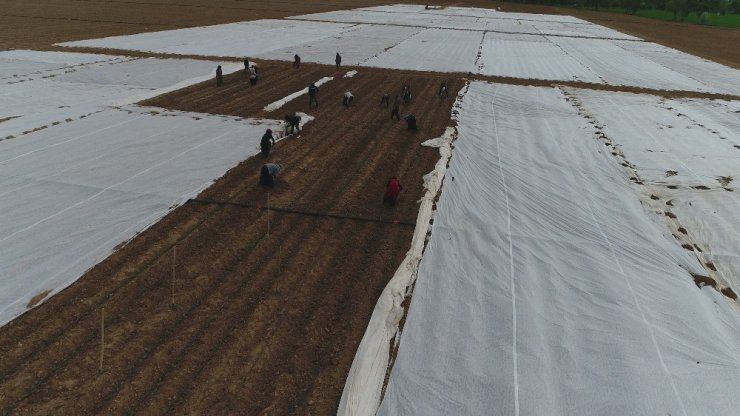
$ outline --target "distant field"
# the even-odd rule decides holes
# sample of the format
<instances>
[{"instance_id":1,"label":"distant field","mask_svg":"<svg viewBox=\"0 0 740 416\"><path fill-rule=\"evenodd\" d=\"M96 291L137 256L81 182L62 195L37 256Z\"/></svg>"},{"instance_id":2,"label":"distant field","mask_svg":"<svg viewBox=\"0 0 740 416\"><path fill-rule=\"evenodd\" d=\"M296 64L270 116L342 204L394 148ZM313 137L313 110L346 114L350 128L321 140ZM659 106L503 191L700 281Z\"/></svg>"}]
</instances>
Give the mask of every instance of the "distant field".
<instances>
[{"instance_id":1,"label":"distant field","mask_svg":"<svg viewBox=\"0 0 740 416\"><path fill-rule=\"evenodd\" d=\"M740 14L728 14L722 15L711 13L710 12L708 21L705 25L728 28L740 28ZM662 10L647 9L645 10L639 10L636 14L637 16L657 20L675 22L673 13L668 11ZM689 24L700 24L700 17L701 13L691 13L681 22ZM601 9L601 11L613 13L620 13L625 14L627 10L618 8L613 8L609 9Z\"/></svg>"},{"instance_id":2,"label":"distant field","mask_svg":"<svg viewBox=\"0 0 740 416\"><path fill-rule=\"evenodd\" d=\"M372 0L335 0L324 2L285 0L267 2L252 0L214 0L205 5L195 0L164 0L157 2L111 0L107 1L87 1L59 0L52 2L29 2L22 0L3 0L0 12L0 49L30 49L43 50L58 49L53 43L111 36L270 18L279 18L310 13L400 3L394 1ZM573 15L636 36L733 67L740 69L740 30L678 22L649 20L644 17L624 14L553 7L549 6L479 0L452 1L446 0L430 3L417 0L402 3L494 8L501 11ZM724 18L739 19L736 15ZM717 24L714 20L717 16L712 16L712 24Z\"/></svg>"}]
</instances>

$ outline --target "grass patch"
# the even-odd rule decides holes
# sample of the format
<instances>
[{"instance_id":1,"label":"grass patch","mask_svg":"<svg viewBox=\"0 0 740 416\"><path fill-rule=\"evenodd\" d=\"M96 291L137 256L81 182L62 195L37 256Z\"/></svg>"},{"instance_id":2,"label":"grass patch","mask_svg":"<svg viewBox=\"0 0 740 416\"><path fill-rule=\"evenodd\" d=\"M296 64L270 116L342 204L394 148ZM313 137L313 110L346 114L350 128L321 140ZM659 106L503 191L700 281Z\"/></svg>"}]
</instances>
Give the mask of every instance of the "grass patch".
<instances>
[{"instance_id":1,"label":"grass patch","mask_svg":"<svg viewBox=\"0 0 740 416\"><path fill-rule=\"evenodd\" d=\"M664 21L679 21L690 24L700 24L700 17L702 12L692 12L682 20L675 20L673 12L664 10L652 9L645 9L639 10L634 15L650 19ZM709 13L706 25L711 26L731 28L740 28L740 14L729 14L721 15L717 13ZM599 8L599 11L628 14L626 9L620 8Z\"/></svg>"}]
</instances>

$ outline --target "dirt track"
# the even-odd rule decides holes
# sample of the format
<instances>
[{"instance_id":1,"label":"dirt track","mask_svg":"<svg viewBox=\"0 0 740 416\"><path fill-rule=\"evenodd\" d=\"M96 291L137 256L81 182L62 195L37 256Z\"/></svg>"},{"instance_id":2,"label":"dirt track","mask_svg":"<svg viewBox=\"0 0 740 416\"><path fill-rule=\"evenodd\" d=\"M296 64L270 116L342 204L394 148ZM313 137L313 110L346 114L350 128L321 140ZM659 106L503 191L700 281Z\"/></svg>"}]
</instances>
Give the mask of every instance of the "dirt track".
<instances>
[{"instance_id":1,"label":"dirt track","mask_svg":"<svg viewBox=\"0 0 740 416\"><path fill-rule=\"evenodd\" d=\"M346 71L306 63L296 72L286 63L262 62L262 79L256 87L248 87L244 73L229 75L222 89L208 82L144 103L199 112L278 118L296 109L317 116L299 138L279 142L272 159L287 166L270 196L270 234L267 238L267 191L256 184L261 157L245 160L202 194L144 232L65 291L0 329L0 414L213 414L331 415L335 411L349 367L376 300L408 249L421 191L421 176L431 170L438 157L437 150L419 146L421 141L438 136L450 122L450 107L463 79L429 74L361 68L355 78L341 78ZM0 46L50 48L52 42L188 26L246 20L385 3L341 0L330 3L215 1L207 9L193 2L82 1L29 5L19 0L5 2L0 17ZM675 26L658 23L648 25L607 14L580 15L612 27L629 27L632 33L673 46L738 67L740 49L725 53L712 42L712 29L699 28L691 43L674 44ZM377 105L382 92L395 93L408 81L417 95L409 109L419 117L421 131L407 132L403 122L390 121L389 110ZM260 109L324 76L336 78L320 88L320 108L309 112L305 95L270 115ZM386 179L398 174L405 186L399 206L390 209L379 204ZM513 11L554 12L547 7L467 0L456 5L496 6ZM104 369L99 373L100 319L104 307L106 323ZM433 95L443 78L451 84L450 98L442 102ZM358 97L352 109L340 107L340 95L348 88ZM740 30L728 33L729 39L740 39Z\"/></svg>"}]
</instances>

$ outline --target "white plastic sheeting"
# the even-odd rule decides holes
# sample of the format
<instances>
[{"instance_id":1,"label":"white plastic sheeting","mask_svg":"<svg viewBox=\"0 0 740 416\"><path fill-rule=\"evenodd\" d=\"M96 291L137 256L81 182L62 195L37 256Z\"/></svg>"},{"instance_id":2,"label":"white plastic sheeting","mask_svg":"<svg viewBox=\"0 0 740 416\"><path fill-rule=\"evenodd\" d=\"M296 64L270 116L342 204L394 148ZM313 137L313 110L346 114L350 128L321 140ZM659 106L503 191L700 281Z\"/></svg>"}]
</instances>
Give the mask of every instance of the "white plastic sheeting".
<instances>
[{"instance_id":1,"label":"white plastic sheeting","mask_svg":"<svg viewBox=\"0 0 740 416\"><path fill-rule=\"evenodd\" d=\"M24 132L73 120L100 110L109 105L118 105L135 102L177 88L214 77L216 66L220 63L200 60L159 59L149 58L142 59L123 57L69 53L24 51L2 51L0 55L0 73L7 75L0 82L0 120L13 117L0 123L0 140L10 137L18 137ZM225 73L240 69L240 64L230 63L221 65Z\"/></svg>"},{"instance_id":2,"label":"white plastic sheeting","mask_svg":"<svg viewBox=\"0 0 740 416\"><path fill-rule=\"evenodd\" d=\"M535 35L515 35L487 33L482 45L482 56L480 74L537 79L571 80L596 83L604 83L604 80L578 60L568 54L564 54L562 49L543 36ZM538 59L531 59L531 57L538 57Z\"/></svg>"},{"instance_id":3,"label":"white plastic sheeting","mask_svg":"<svg viewBox=\"0 0 740 416\"><path fill-rule=\"evenodd\" d=\"M7 84L29 79L40 78L73 70L77 67L99 62L115 62L134 58L105 55L59 52L42 52L27 50L0 51L0 84Z\"/></svg>"},{"instance_id":4,"label":"white plastic sheeting","mask_svg":"<svg viewBox=\"0 0 740 416\"><path fill-rule=\"evenodd\" d=\"M343 32L330 37L303 43L272 51L256 56L262 58L284 60L292 60L294 54L298 54L303 61L330 64L334 64L336 52L341 53L343 65L359 65L371 58L380 54L390 47L396 45L423 30L419 27L390 27L383 25L358 25Z\"/></svg>"},{"instance_id":5,"label":"white plastic sheeting","mask_svg":"<svg viewBox=\"0 0 740 416\"><path fill-rule=\"evenodd\" d=\"M105 38L61 43L60 46L91 47L101 47L117 49L179 54L191 54L211 56L223 56L250 57L270 51L336 35L354 25L341 23L307 22L291 20L279 20L267 19L241 23L237 23L145 33L134 35L114 36Z\"/></svg>"},{"instance_id":6,"label":"white plastic sheeting","mask_svg":"<svg viewBox=\"0 0 740 416\"><path fill-rule=\"evenodd\" d=\"M432 235L424 255L395 365L378 415L623 415L627 414L718 415L732 414L740 405L737 388L740 377L740 316L732 303L712 289L698 289L688 273L704 270L692 253L681 248L658 220L644 210L622 167L594 136L596 131L555 89L472 83L459 112L458 138L435 216Z\"/></svg>"},{"instance_id":7,"label":"white plastic sheeting","mask_svg":"<svg viewBox=\"0 0 740 416\"><path fill-rule=\"evenodd\" d=\"M647 58L620 47L615 41L599 39L586 39L548 36L547 39L560 48L569 56L581 62L584 66L598 74L607 84L618 85L629 85L642 86L656 89L718 92L727 91L724 89L716 89L701 82L701 77L691 73L684 73L680 72L684 65L674 68L653 61ZM726 68L725 74L733 73L740 81L740 71L734 70L715 64L716 68ZM726 81L731 84L733 77L729 77ZM700 58L691 57L694 61Z\"/></svg>"},{"instance_id":8,"label":"white plastic sheeting","mask_svg":"<svg viewBox=\"0 0 740 416\"><path fill-rule=\"evenodd\" d=\"M442 72L468 72L489 75L548 80L579 81L660 89L740 94L740 71L635 38L573 17L499 12L494 10L454 8L427 11L421 6L395 5L297 16L286 20L265 20L63 43L67 46L85 46L213 56L255 57L267 59L291 60L297 52L303 61L333 64L335 52L343 55L343 64Z\"/></svg>"},{"instance_id":9,"label":"white plastic sheeting","mask_svg":"<svg viewBox=\"0 0 740 416\"><path fill-rule=\"evenodd\" d=\"M194 195L241 160L255 154L259 139L266 127L278 128L282 122L244 120L135 107L111 108L214 76L217 63L208 61L143 59L98 55L25 51L0 51L0 73L6 76L0 84L0 159L0 326L23 312L32 296L49 291L48 296L64 288L105 257L118 245L159 219L177 204ZM224 72L239 69L239 64L223 64Z\"/></svg>"},{"instance_id":10,"label":"white plastic sheeting","mask_svg":"<svg viewBox=\"0 0 740 416\"><path fill-rule=\"evenodd\" d=\"M476 58L483 36L483 32L469 31L458 31L442 29L426 29L402 42L374 58L368 60L362 65L375 67L429 71L477 72Z\"/></svg>"},{"instance_id":11,"label":"white plastic sheeting","mask_svg":"<svg viewBox=\"0 0 740 416\"><path fill-rule=\"evenodd\" d=\"M740 102L714 101L693 99L671 100L647 95L627 94L607 94L584 90L570 90L594 118L597 123L604 125L603 132L616 143L627 161L633 165L645 185L643 200L664 219L668 228L684 242L700 247L695 253L704 263L712 263L717 270L706 269L700 274L709 275L719 282L721 287L730 287L736 294L740 294L740 194L737 188L740 177L740 119L737 112L740 107ZM665 211L676 215L675 220L664 216ZM687 232L679 232L678 227L683 227Z\"/></svg>"},{"instance_id":12,"label":"white plastic sheeting","mask_svg":"<svg viewBox=\"0 0 740 416\"><path fill-rule=\"evenodd\" d=\"M654 62L698 80L718 91L725 91L735 95L740 95L740 73L732 68L717 64L711 61L693 56L674 49L668 48L649 42L615 42L616 45L635 54L642 56Z\"/></svg>"},{"instance_id":13,"label":"white plastic sheeting","mask_svg":"<svg viewBox=\"0 0 740 416\"><path fill-rule=\"evenodd\" d=\"M636 39L635 37L625 34L569 16L558 16L500 12L490 9L462 8L429 9L419 6L395 5L318 13L291 17L291 19L391 25L483 31L488 30L516 33L528 33L625 39Z\"/></svg>"},{"instance_id":14,"label":"white plastic sheeting","mask_svg":"<svg viewBox=\"0 0 740 416\"><path fill-rule=\"evenodd\" d=\"M277 128L281 123L273 121L262 122L196 114L173 112L131 106L120 110L110 109L71 123L66 123L26 136L21 140L0 141L0 288L0 325L25 311L30 297L47 290L55 293L73 282L88 269L109 255L114 247L161 218L175 206L195 195L240 161L256 153L259 140L266 127Z\"/></svg>"}]
</instances>

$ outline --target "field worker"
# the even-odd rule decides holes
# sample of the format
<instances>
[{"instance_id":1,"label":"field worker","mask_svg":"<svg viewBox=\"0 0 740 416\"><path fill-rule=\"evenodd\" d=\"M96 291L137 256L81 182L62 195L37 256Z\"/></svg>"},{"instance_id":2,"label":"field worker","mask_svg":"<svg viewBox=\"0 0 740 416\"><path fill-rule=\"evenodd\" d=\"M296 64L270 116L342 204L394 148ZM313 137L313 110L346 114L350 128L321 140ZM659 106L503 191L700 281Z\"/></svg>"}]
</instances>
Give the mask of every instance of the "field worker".
<instances>
[{"instance_id":1,"label":"field worker","mask_svg":"<svg viewBox=\"0 0 740 416\"><path fill-rule=\"evenodd\" d=\"M416 118L414 114L409 114L405 116L404 117L404 118L407 122L407 129L410 130L417 130L417 127Z\"/></svg>"},{"instance_id":2,"label":"field worker","mask_svg":"<svg viewBox=\"0 0 740 416\"><path fill-rule=\"evenodd\" d=\"M249 58L247 57L245 57L243 63L244 63L244 67L245 73L248 73L249 65Z\"/></svg>"},{"instance_id":3,"label":"field worker","mask_svg":"<svg viewBox=\"0 0 740 416\"><path fill-rule=\"evenodd\" d=\"M343 96L342 104L347 107L349 107L351 104L353 100L353 96L350 91L346 91Z\"/></svg>"},{"instance_id":4,"label":"field worker","mask_svg":"<svg viewBox=\"0 0 740 416\"><path fill-rule=\"evenodd\" d=\"M217 86L222 86L223 84L223 76L222 69L220 65L218 65L216 72L216 78Z\"/></svg>"},{"instance_id":5,"label":"field worker","mask_svg":"<svg viewBox=\"0 0 740 416\"><path fill-rule=\"evenodd\" d=\"M394 176L388 181L384 195L383 202L393 206L396 204L399 195L401 190L403 189L399 179Z\"/></svg>"},{"instance_id":6,"label":"field worker","mask_svg":"<svg viewBox=\"0 0 740 416\"><path fill-rule=\"evenodd\" d=\"M261 140L260 146L261 152L264 157L268 157L274 144L275 144L275 140L272 134L272 129L267 129Z\"/></svg>"},{"instance_id":7,"label":"field worker","mask_svg":"<svg viewBox=\"0 0 740 416\"><path fill-rule=\"evenodd\" d=\"M309 108L311 108L312 103L316 103L316 107L318 107L318 103L317 99L318 87L314 84L316 83L310 83L312 84L308 87L309 103Z\"/></svg>"},{"instance_id":8,"label":"field worker","mask_svg":"<svg viewBox=\"0 0 740 416\"><path fill-rule=\"evenodd\" d=\"M256 85L258 78L257 70L256 66L253 65L249 67L249 81L252 86Z\"/></svg>"},{"instance_id":9,"label":"field worker","mask_svg":"<svg viewBox=\"0 0 740 416\"><path fill-rule=\"evenodd\" d=\"M410 86L407 84L403 86L402 93L402 98L405 104L409 104L411 101L411 91Z\"/></svg>"},{"instance_id":10,"label":"field worker","mask_svg":"<svg viewBox=\"0 0 740 416\"><path fill-rule=\"evenodd\" d=\"M448 90L447 85L445 81L442 81L439 88L438 95L440 98L444 98L448 97Z\"/></svg>"},{"instance_id":11,"label":"field worker","mask_svg":"<svg viewBox=\"0 0 740 416\"><path fill-rule=\"evenodd\" d=\"M380 104L381 106L385 104L386 107L390 106L389 105L389 100L390 96L389 93L386 93L382 96Z\"/></svg>"},{"instance_id":12,"label":"field worker","mask_svg":"<svg viewBox=\"0 0 740 416\"><path fill-rule=\"evenodd\" d=\"M300 125L301 117L294 113L293 114L289 114L285 116L286 126L286 133L291 134L294 132L294 128L298 132L296 133L300 134Z\"/></svg>"},{"instance_id":13,"label":"field worker","mask_svg":"<svg viewBox=\"0 0 740 416\"><path fill-rule=\"evenodd\" d=\"M342 59L339 53L337 51L335 58L336 67L339 68L341 63L341 59Z\"/></svg>"},{"instance_id":14,"label":"field worker","mask_svg":"<svg viewBox=\"0 0 740 416\"><path fill-rule=\"evenodd\" d=\"M277 176L283 169L282 165L275 163L266 163L261 167L259 183L262 185L272 188L275 184L275 180Z\"/></svg>"},{"instance_id":15,"label":"field worker","mask_svg":"<svg viewBox=\"0 0 740 416\"><path fill-rule=\"evenodd\" d=\"M397 120L400 120L400 112L399 114L400 108L400 104L401 100L399 96L397 94L395 97L394 103L392 107L391 117L393 120L394 116Z\"/></svg>"},{"instance_id":16,"label":"field worker","mask_svg":"<svg viewBox=\"0 0 740 416\"><path fill-rule=\"evenodd\" d=\"M301 59L299 55L295 53L294 58L293 68L297 69L300 67Z\"/></svg>"}]
</instances>

